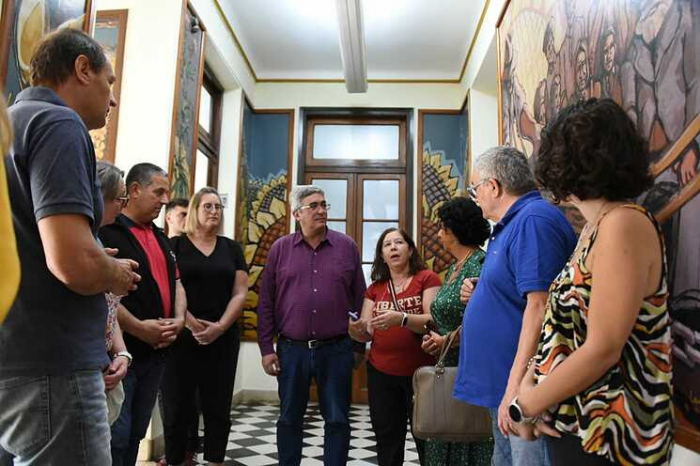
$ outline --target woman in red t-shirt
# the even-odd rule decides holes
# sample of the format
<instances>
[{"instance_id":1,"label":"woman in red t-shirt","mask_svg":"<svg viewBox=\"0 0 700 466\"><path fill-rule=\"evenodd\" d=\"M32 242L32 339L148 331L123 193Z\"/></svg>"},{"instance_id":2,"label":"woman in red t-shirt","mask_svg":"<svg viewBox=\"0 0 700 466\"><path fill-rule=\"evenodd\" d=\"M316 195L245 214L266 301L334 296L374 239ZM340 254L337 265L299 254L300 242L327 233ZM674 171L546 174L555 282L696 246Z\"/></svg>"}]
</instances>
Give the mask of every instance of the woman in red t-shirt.
<instances>
[{"instance_id":1,"label":"woman in red t-shirt","mask_svg":"<svg viewBox=\"0 0 700 466\"><path fill-rule=\"evenodd\" d=\"M368 390L371 422L377 441L378 465L383 466L402 465L404 457L406 422L412 418L412 375L419 366L435 364L434 359L421 350L421 338L425 331L426 324L431 320L430 306L441 284L439 277L427 268L412 239L402 229L390 228L382 233L378 241L371 275L372 283L366 292L360 319L350 324L350 334L355 340L363 342L372 341L368 364ZM423 459L424 442L414 437L421 463ZM392 298L392 285L395 293L395 299Z\"/></svg>"}]
</instances>

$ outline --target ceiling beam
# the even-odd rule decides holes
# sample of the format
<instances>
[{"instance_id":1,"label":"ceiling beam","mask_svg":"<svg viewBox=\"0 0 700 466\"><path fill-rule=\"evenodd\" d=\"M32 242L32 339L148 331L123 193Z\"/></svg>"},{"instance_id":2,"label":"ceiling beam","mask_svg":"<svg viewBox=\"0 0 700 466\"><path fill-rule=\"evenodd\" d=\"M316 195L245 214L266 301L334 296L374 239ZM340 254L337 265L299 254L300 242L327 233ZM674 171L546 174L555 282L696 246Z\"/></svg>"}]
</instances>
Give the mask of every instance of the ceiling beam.
<instances>
[{"instance_id":1,"label":"ceiling beam","mask_svg":"<svg viewBox=\"0 0 700 466\"><path fill-rule=\"evenodd\" d=\"M344 69L346 88L349 93L362 93L367 92L367 71L363 20L361 0L336 0L338 22L339 28L341 57Z\"/></svg>"}]
</instances>

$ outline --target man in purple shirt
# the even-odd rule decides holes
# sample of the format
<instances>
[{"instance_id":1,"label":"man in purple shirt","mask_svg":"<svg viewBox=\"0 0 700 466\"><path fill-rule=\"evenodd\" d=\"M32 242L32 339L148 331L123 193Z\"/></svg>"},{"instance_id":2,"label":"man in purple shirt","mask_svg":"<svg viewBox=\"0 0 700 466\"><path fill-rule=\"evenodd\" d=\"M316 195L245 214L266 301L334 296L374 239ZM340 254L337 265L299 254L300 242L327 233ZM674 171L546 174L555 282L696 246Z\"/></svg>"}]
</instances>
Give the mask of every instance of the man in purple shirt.
<instances>
[{"instance_id":1,"label":"man in purple shirt","mask_svg":"<svg viewBox=\"0 0 700 466\"><path fill-rule=\"evenodd\" d=\"M348 311L358 311L361 307L366 287L357 246L352 239L345 235L327 228L327 213L330 206L326 203L324 191L314 186L298 186L291 193L291 207L294 217L301 227L299 231L279 239L272 246L263 275L258 312L258 337L264 371L278 379L281 406L277 429L277 443L280 466L300 465L302 448L303 420L308 401L311 378L316 380L324 423L324 464L336 466L347 463L350 436L349 411L351 395L353 356L353 342L348 336ZM278 335L277 350L273 345L274 335ZM355 348L364 355L364 345Z\"/></svg>"}]
</instances>

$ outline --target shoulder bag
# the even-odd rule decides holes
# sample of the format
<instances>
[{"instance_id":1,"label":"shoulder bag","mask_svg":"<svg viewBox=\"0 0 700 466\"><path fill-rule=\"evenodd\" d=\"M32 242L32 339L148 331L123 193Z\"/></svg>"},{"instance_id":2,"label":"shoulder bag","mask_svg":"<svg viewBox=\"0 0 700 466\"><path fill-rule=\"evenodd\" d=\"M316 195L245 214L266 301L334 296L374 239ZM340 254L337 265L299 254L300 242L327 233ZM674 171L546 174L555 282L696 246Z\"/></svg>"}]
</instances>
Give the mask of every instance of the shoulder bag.
<instances>
[{"instance_id":1,"label":"shoulder bag","mask_svg":"<svg viewBox=\"0 0 700 466\"><path fill-rule=\"evenodd\" d=\"M489 411L483 407L468 404L453 398L452 393L457 371L457 367L444 367L444 360L449 351L459 331L455 330L448 335L436 365L420 367L413 376L414 403L412 421L413 434L417 437L423 439L438 440L454 442L464 442L484 440L492 437L492 426Z\"/></svg>"}]
</instances>

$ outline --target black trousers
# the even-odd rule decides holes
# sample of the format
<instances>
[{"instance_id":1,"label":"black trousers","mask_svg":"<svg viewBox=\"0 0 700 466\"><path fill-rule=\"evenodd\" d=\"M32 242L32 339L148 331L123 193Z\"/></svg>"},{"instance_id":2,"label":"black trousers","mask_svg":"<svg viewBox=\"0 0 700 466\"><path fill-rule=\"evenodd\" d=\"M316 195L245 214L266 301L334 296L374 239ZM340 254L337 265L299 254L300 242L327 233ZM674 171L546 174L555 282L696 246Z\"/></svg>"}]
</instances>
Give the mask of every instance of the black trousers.
<instances>
[{"instance_id":1,"label":"black trousers","mask_svg":"<svg viewBox=\"0 0 700 466\"><path fill-rule=\"evenodd\" d=\"M378 466L402 466L404 462L405 443L407 428L407 419L410 426L413 409L413 399L412 376L395 376L384 373L376 369L368 361L367 365L368 383L368 393L371 423L376 437ZM424 465L425 442L414 437L420 461Z\"/></svg>"},{"instance_id":2,"label":"black trousers","mask_svg":"<svg viewBox=\"0 0 700 466\"><path fill-rule=\"evenodd\" d=\"M616 464L610 461L605 457L585 452L582 447L580 438L574 435L568 434L563 434L561 438L550 437L546 437L547 445L552 466L608 466Z\"/></svg>"},{"instance_id":3,"label":"black trousers","mask_svg":"<svg viewBox=\"0 0 700 466\"><path fill-rule=\"evenodd\" d=\"M200 405L204 420L204 460L210 462L223 462L227 445L231 425L230 418L231 403L240 343L240 331L234 326L210 345L203 346L198 344L188 329L184 329L173 346L168 359L161 389L163 396L165 451L168 464L179 464L183 462L188 445L188 428L192 423L192 413L196 411L195 395L198 390Z\"/></svg>"}]
</instances>

